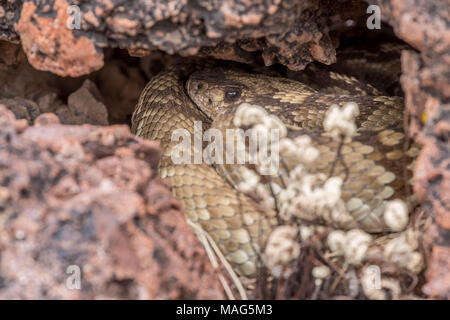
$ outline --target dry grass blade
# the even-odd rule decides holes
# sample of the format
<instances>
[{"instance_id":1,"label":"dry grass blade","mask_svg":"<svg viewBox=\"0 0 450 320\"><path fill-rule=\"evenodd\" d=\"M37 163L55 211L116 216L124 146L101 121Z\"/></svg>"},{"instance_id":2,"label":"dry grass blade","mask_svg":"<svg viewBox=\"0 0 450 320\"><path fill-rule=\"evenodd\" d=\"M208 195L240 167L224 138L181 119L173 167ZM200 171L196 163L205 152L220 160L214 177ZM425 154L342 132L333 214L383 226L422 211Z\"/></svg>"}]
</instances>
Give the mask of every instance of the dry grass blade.
<instances>
[{"instance_id":1,"label":"dry grass blade","mask_svg":"<svg viewBox=\"0 0 450 320\"><path fill-rule=\"evenodd\" d=\"M207 254L214 268L218 269L219 265L216 257L218 257L238 291L240 296L240 300L248 300L247 294L241 281L225 258L215 242L208 233L205 232L199 225L192 222L191 220L187 219L188 224L192 227L198 236L199 239L205 248ZM235 300L231 289L221 274L219 274L219 279L224 287L226 293L230 300Z\"/></svg>"}]
</instances>

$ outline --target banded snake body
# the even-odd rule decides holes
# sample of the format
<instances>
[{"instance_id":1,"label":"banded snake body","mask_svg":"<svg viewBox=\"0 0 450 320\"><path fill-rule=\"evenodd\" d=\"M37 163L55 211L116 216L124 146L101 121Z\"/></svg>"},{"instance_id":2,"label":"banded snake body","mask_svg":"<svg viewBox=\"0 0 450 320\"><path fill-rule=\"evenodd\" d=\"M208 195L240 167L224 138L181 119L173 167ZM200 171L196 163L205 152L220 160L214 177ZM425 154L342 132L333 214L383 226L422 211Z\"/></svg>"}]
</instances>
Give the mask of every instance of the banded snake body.
<instances>
[{"instance_id":1,"label":"banded snake body","mask_svg":"<svg viewBox=\"0 0 450 320\"><path fill-rule=\"evenodd\" d=\"M193 134L195 121L201 121L204 131L209 128L217 128L222 131L233 126L232 120L237 107L244 102L261 106L271 114L275 114L288 126L301 133L310 135L314 145L321 153L311 170L315 172L328 172L335 161L339 143L324 134L322 124L326 110L333 104L343 105L348 102L355 102L359 105L360 113L356 120L358 135L341 146L341 161L335 165L334 174L346 178L342 188L342 198L356 223L346 226L337 226L345 229L358 227L368 232L387 231L382 216L386 201L397 198L408 200L408 181L411 177L411 164L419 150L416 146L404 151L405 134L403 130L403 99L397 96L388 95L380 89L353 76L329 70L312 65L295 76L299 81L276 75L249 72L249 68L217 62L204 64L189 63L179 64L169 68L151 79L140 96L132 120L132 130L137 136L159 141L164 151L159 166L159 175L170 182L173 194L183 203L186 215L192 222L197 223L213 238L227 259L239 274L251 277L255 275L260 251L271 230L277 225L276 210L265 210L250 197L237 190L223 174L233 169L233 165L219 167L205 163L173 164L171 154L178 142L171 139L174 130L182 128ZM365 68L375 70L368 63Z\"/></svg>"}]
</instances>

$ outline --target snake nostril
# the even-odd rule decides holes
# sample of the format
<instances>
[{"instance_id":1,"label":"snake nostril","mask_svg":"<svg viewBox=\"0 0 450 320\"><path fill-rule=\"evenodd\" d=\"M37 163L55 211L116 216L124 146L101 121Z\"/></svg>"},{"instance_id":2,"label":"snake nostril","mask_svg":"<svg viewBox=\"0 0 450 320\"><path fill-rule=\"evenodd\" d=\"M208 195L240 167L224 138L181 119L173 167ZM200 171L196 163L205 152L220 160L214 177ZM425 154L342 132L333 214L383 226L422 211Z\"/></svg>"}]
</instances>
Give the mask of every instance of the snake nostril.
<instances>
[{"instance_id":1,"label":"snake nostril","mask_svg":"<svg viewBox=\"0 0 450 320\"><path fill-rule=\"evenodd\" d=\"M201 90L203 87L204 86L200 83L197 83L196 86L196 90Z\"/></svg>"}]
</instances>

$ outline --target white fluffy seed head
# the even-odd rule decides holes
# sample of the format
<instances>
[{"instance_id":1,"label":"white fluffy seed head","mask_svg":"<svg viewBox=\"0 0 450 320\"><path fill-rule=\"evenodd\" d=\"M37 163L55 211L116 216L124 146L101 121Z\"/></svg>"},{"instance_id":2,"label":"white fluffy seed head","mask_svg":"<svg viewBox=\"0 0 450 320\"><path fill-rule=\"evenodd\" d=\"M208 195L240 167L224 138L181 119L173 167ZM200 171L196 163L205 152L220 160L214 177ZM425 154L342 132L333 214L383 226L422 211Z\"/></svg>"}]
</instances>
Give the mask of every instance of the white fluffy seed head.
<instances>
[{"instance_id":1,"label":"white fluffy seed head","mask_svg":"<svg viewBox=\"0 0 450 320\"><path fill-rule=\"evenodd\" d=\"M402 291L400 283L397 279L385 277L373 272L374 271L370 266L363 269L360 280L363 291L367 298L374 300L387 300L387 291L389 291L391 300L396 300L400 298Z\"/></svg>"},{"instance_id":2,"label":"white fluffy seed head","mask_svg":"<svg viewBox=\"0 0 450 320\"><path fill-rule=\"evenodd\" d=\"M260 177L253 171L243 166L242 165L239 169L242 180L238 185L238 189L243 192L250 192L256 188L260 180Z\"/></svg>"},{"instance_id":3,"label":"white fluffy seed head","mask_svg":"<svg viewBox=\"0 0 450 320\"><path fill-rule=\"evenodd\" d=\"M286 137L287 133L287 131L286 127L282 121L277 117L273 115L269 115L271 116L266 116L264 119L264 123L267 129L270 130L279 130L279 138Z\"/></svg>"},{"instance_id":4,"label":"white fluffy seed head","mask_svg":"<svg viewBox=\"0 0 450 320\"><path fill-rule=\"evenodd\" d=\"M303 161L306 163L311 163L317 159L319 155L319 151L316 148L312 147L307 147L309 148L305 148L303 154Z\"/></svg>"},{"instance_id":5,"label":"white fluffy seed head","mask_svg":"<svg viewBox=\"0 0 450 320\"><path fill-rule=\"evenodd\" d=\"M424 266L424 261L422 255L418 252L414 251L416 252L412 252L410 258L408 265L406 267L413 272L417 273L417 274L421 272Z\"/></svg>"},{"instance_id":6,"label":"white fluffy seed head","mask_svg":"<svg viewBox=\"0 0 450 320\"><path fill-rule=\"evenodd\" d=\"M300 163L311 163L316 160L319 155L319 151L311 144L311 138L306 135L301 135L292 140L293 139L285 138L280 139L279 146L279 151L281 156L288 158L294 158Z\"/></svg>"},{"instance_id":7,"label":"white fluffy seed head","mask_svg":"<svg viewBox=\"0 0 450 320\"><path fill-rule=\"evenodd\" d=\"M403 233L402 235L389 241L386 245L384 249L384 255L387 260L397 265L408 269L415 273L419 273L423 269L424 263L422 256L419 252L416 251L418 244L409 233Z\"/></svg>"},{"instance_id":8,"label":"white fluffy seed head","mask_svg":"<svg viewBox=\"0 0 450 320\"><path fill-rule=\"evenodd\" d=\"M327 244L331 251L339 254L343 254L345 245L346 236L344 232L340 230L335 230L331 232L330 232L327 239Z\"/></svg>"},{"instance_id":9,"label":"white fluffy seed head","mask_svg":"<svg viewBox=\"0 0 450 320\"><path fill-rule=\"evenodd\" d=\"M317 266L312 269L312 274L314 278L319 279L325 279L329 277L331 273L329 268L327 266L323 265L319 266Z\"/></svg>"},{"instance_id":10,"label":"white fluffy seed head","mask_svg":"<svg viewBox=\"0 0 450 320\"><path fill-rule=\"evenodd\" d=\"M294 226L284 225L274 229L270 235L265 250L265 263L274 276L280 276L280 270L282 267L287 265L298 257L300 253L300 246L297 240L298 231Z\"/></svg>"},{"instance_id":11,"label":"white fluffy seed head","mask_svg":"<svg viewBox=\"0 0 450 320\"><path fill-rule=\"evenodd\" d=\"M409 219L409 214L407 205L400 199L396 199L391 201L387 202L384 213L384 221L387 226L393 231L403 231L406 227L408 223Z\"/></svg>"},{"instance_id":12,"label":"white fluffy seed head","mask_svg":"<svg viewBox=\"0 0 450 320\"><path fill-rule=\"evenodd\" d=\"M342 109L343 116L347 119L351 119L357 117L359 114L359 108L357 104L353 102L349 102L344 105Z\"/></svg>"},{"instance_id":13,"label":"white fluffy seed head","mask_svg":"<svg viewBox=\"0 0 450 320\"><path fill-rule=\"evenodd\" d=\"M306 135L300 135L293 140L295 149L297 152L298 158L304 163L310 163L314 161L319 155L319 151L312 145L312 141L310 137Z\"/></svg>"},{"instance_id":14,"label":"white fluffy seed head","mask_svg":"<svg viewBox=\"0 0 450 320\"><path fill-rule=\"evenodd\" d=\"M254 190L257 197L258 201L260 201L261 206L267 210L271 210L275 208L275 203L274 199L270 193L268 187L265 185L259 183Z\"/></svg>"},{"instance_id":15,"label":"white fluffy seed head","mask_svg":"<svg viewBox=\"0 0 450 320\"><path fill-rule=\"evenodd\" d=\"M311 141L312 141L310 136L306 135L302 135L298 136L293 140L296 146L297 145L299 147L303 147L303 148L307 147L311 145Z\"/></svg>"},{"instance_id":16,"label":"white fluffy seed head","mask_svg":"<svg viewBox=\"0 0 450 320\"><path fill-rule=\"evenodd\" d=\"M323 124L325 131L330 133L333 138L337 139L342 136L349 137L356 135L356 126L355 119L359 114L359 109L357 103L347 103L341 108L337 105L332 105L326 112Z\"/></svg>"},{"instance_id":17,"label":"white fluffy seed head","mask_svg":"<svg viewBox=\"0 0 450 320\"><path fill-rule=\"evenodd\" d=\"M350 225L354 222L354 217L350 214L346 208L344 203L341 201L335 204L335 206L331 209L330 214L330 218L332 222L339 226Z\"/></svg>"},{"instance_id":18,"label":"white fluffy seed head","mask_svg":"<svg viewBox=\"0 0 450 320\"><path fill-rule=\"evenodd\" d=\"M302 164L295 166L291 171L290 169L289 176L291 184L295 184L296 182L300 181L307 172L304 167Z\"/></svg>"},{"instance_id":19,"label":"white fluffy seed head","mask_svg":"<svg viewBox=\"0 0 450 320\"><path fill-rule=\"evenodd\" d=\"M300 227L300 236L302 241L307 241L310 237L314 235L315 232L314 227L310 226L302 225Z\"/></svg>"},{"instance_id":20,"label":"white fluffy seed head","mask_svg":"<svg viewBox=\"0 0 450 320\"><path fill-rule=\"evenodd\" d=\"M364 260L372 238L369 234L359 229L353 229L346 233L345 241L344 254L346 261L350 264L357 265L361 264Z\"/></svg>"},{"instance_id":21,"label":"white fluffy seed head","mask_svg":"<svg viewBox=\"0 0 450 320\"><path fill-rule=\"evenodd\" d=\"M279 151L281 156L288 157L293 157L295 156L297 152L296 147L293 141L294 140L292 140L288 138L282 138L284 139L280 139L279 146Z\"/></svg>"},{"instance_id":22,"label":"white fluffy seed head","mask_svg":"<svg viewBox=\"0 0 450 320\"><path fill-rule=\"evenodd\" d=\"M258 124L264 124L265 119L268 115L266 110L259 106L255 105L251 105L247 103L243 103L239 105L239 106L234 117L233 122L237 127L249 127Z\"/></svg>"},{"instance_id":23,"label":"white fluffy seed head","mask_svg":"<svg viewBox=\"0 0 450 320\"><path fill-rule=\"evenodd\" d=\"M326 195L326 199L328 203L329 206L332 207L336 205L339 200L341 200L341 187L343 183L342 178L338 177L332 177L326 180L324 187Z\"/></svg>"},{"instance_id":24,"label":"white fluffy seed head","mask_svg":"<svg viewBox=\"0 0 450 320\"><path fill-rule=\"evenodd\" d=\"M270 130L279 130L279 137L281 138L287 136L287 129L283 122L275 115L269 115L267 111L263 107L256 105L251 105L247 103L241 103L237 109L233 121L234 125L238 127L253 127L257 130L259 134L263 134L269 136Z\"/></svg>"}]
</instances>

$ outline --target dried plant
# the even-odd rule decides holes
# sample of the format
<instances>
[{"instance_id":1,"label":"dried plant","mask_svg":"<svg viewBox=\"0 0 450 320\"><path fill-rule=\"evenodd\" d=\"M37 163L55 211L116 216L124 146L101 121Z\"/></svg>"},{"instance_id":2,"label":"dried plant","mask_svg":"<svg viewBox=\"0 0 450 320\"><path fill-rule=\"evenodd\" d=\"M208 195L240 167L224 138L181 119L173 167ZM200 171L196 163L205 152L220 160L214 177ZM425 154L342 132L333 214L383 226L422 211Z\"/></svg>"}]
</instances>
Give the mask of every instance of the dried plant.
<instances>
[{"instance_id":1,"label":"dried plant","mask_svg":"<svg viewBox=\"0 0 450 320\"><path fill-rule=\"evenodd\" d=\"M269 115L265 109L259 106L243 104L237 110L233 124L241 128L254 130L258 133L250 136L254 138L265 134L265 139L272 128L280 131L278 149L283 170L268 177L260 174L265 163L259 162L253 167L239 166L240 180L238 184L239 190L258 199L267 206L277 210L279 226L275 228L265 244L262 256L263 272L257 281L265 291L259 293L259 297L270 298L329 298L341 296L352 298L385 299L389 298L396 299L404 294L400 279L383 275L384 269L392 273L392 267L418 274L424 267L423 255L418 251L417 232L409 222L409 211L407 205L398 199L387 202L383 216L385 224L394 233L371 235L360 229L342 230L335 228L351 222L354 218L348 211L341 197L342 178L323 173L312 173L309 169L310 165L320 156L320 152L314 147L309 136L301 135L294 138L288 138L288 129L275 115ZM354 103L348 103L341 108L336 105L329 108L324 119L324 130L342 146L344 141L351 141L357 131L355 119L359 114L358 106ZM295 164L290 171L286 169L286 159ZM259 159L257 155L247 154L245 159ZM380 270L379 274L370 274L369 270ZM340 147L337 152L336 161L340 160ZM378 285L373 285L374 277L377 277Z\"/></svg>"}]
</instances>

